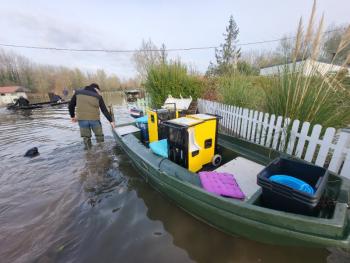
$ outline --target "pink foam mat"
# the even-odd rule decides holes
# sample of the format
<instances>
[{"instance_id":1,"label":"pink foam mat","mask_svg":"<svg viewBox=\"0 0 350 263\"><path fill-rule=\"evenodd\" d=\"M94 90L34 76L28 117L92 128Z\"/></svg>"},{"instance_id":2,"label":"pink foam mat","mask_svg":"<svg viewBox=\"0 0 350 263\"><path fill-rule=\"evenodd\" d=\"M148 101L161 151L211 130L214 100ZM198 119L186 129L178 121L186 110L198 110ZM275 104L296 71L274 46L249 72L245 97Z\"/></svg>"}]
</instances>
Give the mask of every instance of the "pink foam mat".
<instances>
[{"instance_id":1,"label":"pink foam mat","mask_svg":"<svg viewBox=\"0 0 350 263\"><path fill-rule=\"evenodd\" d=\"M204 171L199 173L200 178L203 188L209 192L219 195L227 197L230 197L243 200L245 197L244 193L242 192L233 175L228 173L221 173L212 171L208 172Z\"/></svg>"}]
</instances>

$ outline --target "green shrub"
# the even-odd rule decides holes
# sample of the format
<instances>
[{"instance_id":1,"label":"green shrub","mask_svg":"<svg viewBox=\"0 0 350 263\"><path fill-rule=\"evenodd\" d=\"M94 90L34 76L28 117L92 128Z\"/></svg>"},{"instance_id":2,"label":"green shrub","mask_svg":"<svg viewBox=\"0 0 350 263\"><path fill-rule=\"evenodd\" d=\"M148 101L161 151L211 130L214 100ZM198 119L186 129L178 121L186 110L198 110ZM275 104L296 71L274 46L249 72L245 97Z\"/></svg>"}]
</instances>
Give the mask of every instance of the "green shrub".
<instances>
[{"instance_id":1,"label":"green shrub","mask_svg":"<svg viewBox=\"0 0 350 263\"><path fill-rule=\"evenodd\" d=\"M202 88L203 92L201 98L206 100L215 101L219 101L221 96L220 92L217 78L212 76L210 77L203 77L202 80Z\"/></svg>"},{"instance_id":2,"label":"green shrub","mask_svg":"<svg viewBox=\"0 0 350 263\"><path fill-rule=\"evenodd\" d=\"M168 95L172 95L174 97L187 97L192 96L193 99L196 99L201 96L202 92L202 80L197 76L189 73L187 67L179 62L169 62L171 63L155 65L149 68L147 72L147 76L144 85L145 89L150 96L153 107L159 107L164 104L164 102Z\"/></svg>"},{"instance_id":3,"label":"green shrub","mask_svg":"<svg viewBox=\"0 0 350 263\"><path fill-rule=\"evenodd\" d=\"M264 111L264 93L262 89L258 86L254 86L254 77L251 77L238 74L223 76L218 78L218 82L221 100L223 103L232 105L242 107Z\"/></svg>"}]
</instances>

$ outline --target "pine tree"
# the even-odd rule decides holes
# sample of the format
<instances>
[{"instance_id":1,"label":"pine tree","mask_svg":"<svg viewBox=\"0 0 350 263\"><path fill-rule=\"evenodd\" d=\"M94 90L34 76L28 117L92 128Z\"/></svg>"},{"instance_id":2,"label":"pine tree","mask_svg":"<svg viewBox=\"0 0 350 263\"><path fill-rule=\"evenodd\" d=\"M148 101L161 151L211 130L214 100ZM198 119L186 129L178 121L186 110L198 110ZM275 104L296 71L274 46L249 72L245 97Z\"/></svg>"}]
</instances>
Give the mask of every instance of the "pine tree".
<instances>
[{"instance_id":1,"label":"pine tree","mask_svg":"<svg viewBox=\"0 0 350 263\"><path fill-rule=\"evenodd\" d=\"M160 49L160 61L162 64L166 64L167 62L167 58L168 54L167 53L165 44L163 43Z\"/></svg>"},{"instance_id":2,"label":"pine tree","mask_svg":"<svg viewBox=\"0 0 350 263\"><path fill-rule=\"evenodd\" d=\"M211 62L208 68L207 74L211 74L220 75L233 72L236 69L238 60L241 55L241 49L237 47L238 39L239 29L231 14L229 21L229 25L226 27L226 31L223 35L226 41L222 44L220 44L220 47L215 50L216 66Z\"/></svg>"}]
</instances>

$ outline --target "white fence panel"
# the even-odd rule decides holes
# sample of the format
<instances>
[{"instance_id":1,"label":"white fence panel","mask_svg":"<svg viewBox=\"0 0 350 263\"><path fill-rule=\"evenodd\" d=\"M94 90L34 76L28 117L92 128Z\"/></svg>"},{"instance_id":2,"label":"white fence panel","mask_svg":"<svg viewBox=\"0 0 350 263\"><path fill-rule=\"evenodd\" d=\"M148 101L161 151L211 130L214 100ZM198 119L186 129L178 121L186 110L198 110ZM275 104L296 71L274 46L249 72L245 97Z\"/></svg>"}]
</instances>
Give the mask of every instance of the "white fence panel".
<instances>
[{"instance_id":1,"label":"white fence panel","mask_svg":"<svg viewBox=\"0 0 350 263\"><path fill-rule=\"evenodd\" d=\"M342 169L340 175L344 176L349 178L350 170L350 147L345 154L346 155Z\"/></svg>"},{"instance_id":2,"label":"white fence panel","mask_svg":"<svg viewBox=\"0 0 350 263\"><path fill-rule=\"evenodd\" d=\"M336 130L333 128L327 128L321 144L320 148L315 164L320 166L324 166L325 163L330 150L330 148L332 144Z\"/></svg>"},{"instance_id":3,"label":"white fence panel","mask_svg":"<svg viewBox=\"0 0 350 263\"><path fill-rule=\"evenodd\" d=\"M329 169L333 171L337 171L339 169L343 162L344 156L344 147L345 145L349 145L350 141L350 133L342 132L339 137L337 144L334 147L334 152L331 160L329 165Z\"/></svg>"},{"instance_id":4,"label":"white fence panel","mask_svg":"<svg viewBox=\"0 0 350 263\"><path fill-rule=\"evenodd\" d=\"M289 125L291 121L290 118L286 118L284 121L283 128L281 130L281 136L279 148L279 151L285 151L285 149L287 142L288 137L287 134Z\"/></svg>"},{"instance_id":5,"label":"white fence panel","mask_svg":"<svg viewBox=\"0 0 350 263\"><path fill-rule=\"evenodd\" d=\"M322 126L320 125L315 125L313 128L311 135L309 144L307 148L306 154L304 159L309 162L311 162L313 159L314 154L316 149L316 147L319 141L319 137L322 129Z\"/></svg>"},{"instance_id":6,"label":"white fence panel","mask_svg":"<svg viewBox=\"0 0 350 263\"><path fill-rule=\"evenodd\" d=\"M268 129L267 133L265 146L269 148L270 148L272 139L272 134L274 129L274 125L276 117L275 115L271 115L270 118L269 125L268 123L267 129Z\"/></svg>"},{"instance_id":7,"label":"white fence panel","mask_svg":"<svg viewBox=\"0 0 350 263\"><path fill-rule=\"evenodd\" d=\"M277 150L278 143L280 138L280 134L282 133L282 124L283 118L280 116L278 116L275 128L274 136L273 137L272 148L276 150Z\"/></svg>"},{"instance_id":8,"label":"white fence panel","mask_svg":"<svg viewBox=\"0 0 350 263\"><path fill-rule=\"evenodd\" d=\"M297 147L295 152L295 156L296 156L299 158L301 158L303 153L305 143L308 137L309 136L307 136L310 125L310 123L308 122L304 122L302 126L302 128L300 134L297 133L298 141Z\"/></svg>"},{"instance_id":9,"label":"white fence panel","mask_svg":"<svg viewBox=\"0 0 350 263\"><path fill-rule=\"evenodd\" d=\"M247 127L247 132L246 139L249 140L250 140L252 130L253 122L253 116L254 112L253 110L249 110L248 116Z\"/></svg>"},{"instance_id":10,"label":"white fence panel","mask_svg":"<svg viewBox=\"0 0 350 263\"><path fill-rule=\"evenodd\" d=\"M252 122L252 128L251 132L250 141L251 141L255 142L256 136L256 128L258 120L258 112L256 111L255 110L253 115Z\"/></svg>"},{"instance_id":11,"label":"white fence panel","mask_svg":"<svg viewBox=\"0 0 350 263\"><path fill-rule=\"evenodd\" d=\"M150 99L147 97L139 99L136 100L136 104L137 108L141 110L145 113L148 110L149 106Z\"/></svg>"},{"instance_id":12,"label":"white fence panel","mask_svg":"<svg viewBox=\"0 0 350 263\"><path fill-rule=\"evenodd\" d=\"M265 113L264 118L262 125L262 130L260 140L260 145L265 145L265 143L267 136L269 121L269 114L267 113Z\"/></svg>"},{"instance_id":13,"label":"white fence panel","mask_svg":"<svg viewBox=\"0 0 350 263\"><path fill-rule=\"evenodd\" d=\"M313 163L319 166L327 167L331 171L350 178L350 131L341 131L337 140L335 137L337 131L333 128L327 128L323 134L321 125L315 125L311 128L309 122L302 123L298 120L285 119L281 116L270 115L267 113L260 112L235 106L227 105L215 102L198 99L198 108L200 113L212 113L221 116L220 125L222 132L242 138L269 148L284 151L289 154ZM299 133L300 125L301 129Z\"/></svg>"},{"instance_id":14,"label":"white fence panel","mask_svg":"<svg viewBox=\"0 0 350 263\"><path fill-rule=\"evenodd\" d=\"M261 112L259 112L258 122L257 127L257 132L254 143L260 144L261 137L262 131L262 126L264 114Z\"/></svg>"}]
</instances>

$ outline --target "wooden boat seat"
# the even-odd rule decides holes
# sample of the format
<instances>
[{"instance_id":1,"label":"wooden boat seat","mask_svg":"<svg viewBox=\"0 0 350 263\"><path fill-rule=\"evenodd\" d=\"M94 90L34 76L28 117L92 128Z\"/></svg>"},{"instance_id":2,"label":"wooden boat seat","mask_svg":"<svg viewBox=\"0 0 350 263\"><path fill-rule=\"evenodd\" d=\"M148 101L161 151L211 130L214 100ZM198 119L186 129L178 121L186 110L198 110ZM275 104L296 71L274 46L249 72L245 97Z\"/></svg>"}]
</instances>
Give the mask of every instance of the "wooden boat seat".
<instances>
[{"instance_id":1,"label":"wooden boat seat","mask_svg":"<svg viewBox=\"0 0 350 263\"><path fill-rule=\"evenodd\" d=\"M264 166L249 160L242 157L238 157L234 159L214 170L218 172L223 172L233 174L236 180L242 191L246 195L245 201L249 200L256 192L260 190L261 187L257 185L257 175L264 167Z\"/></svg>"}]
</instances>

